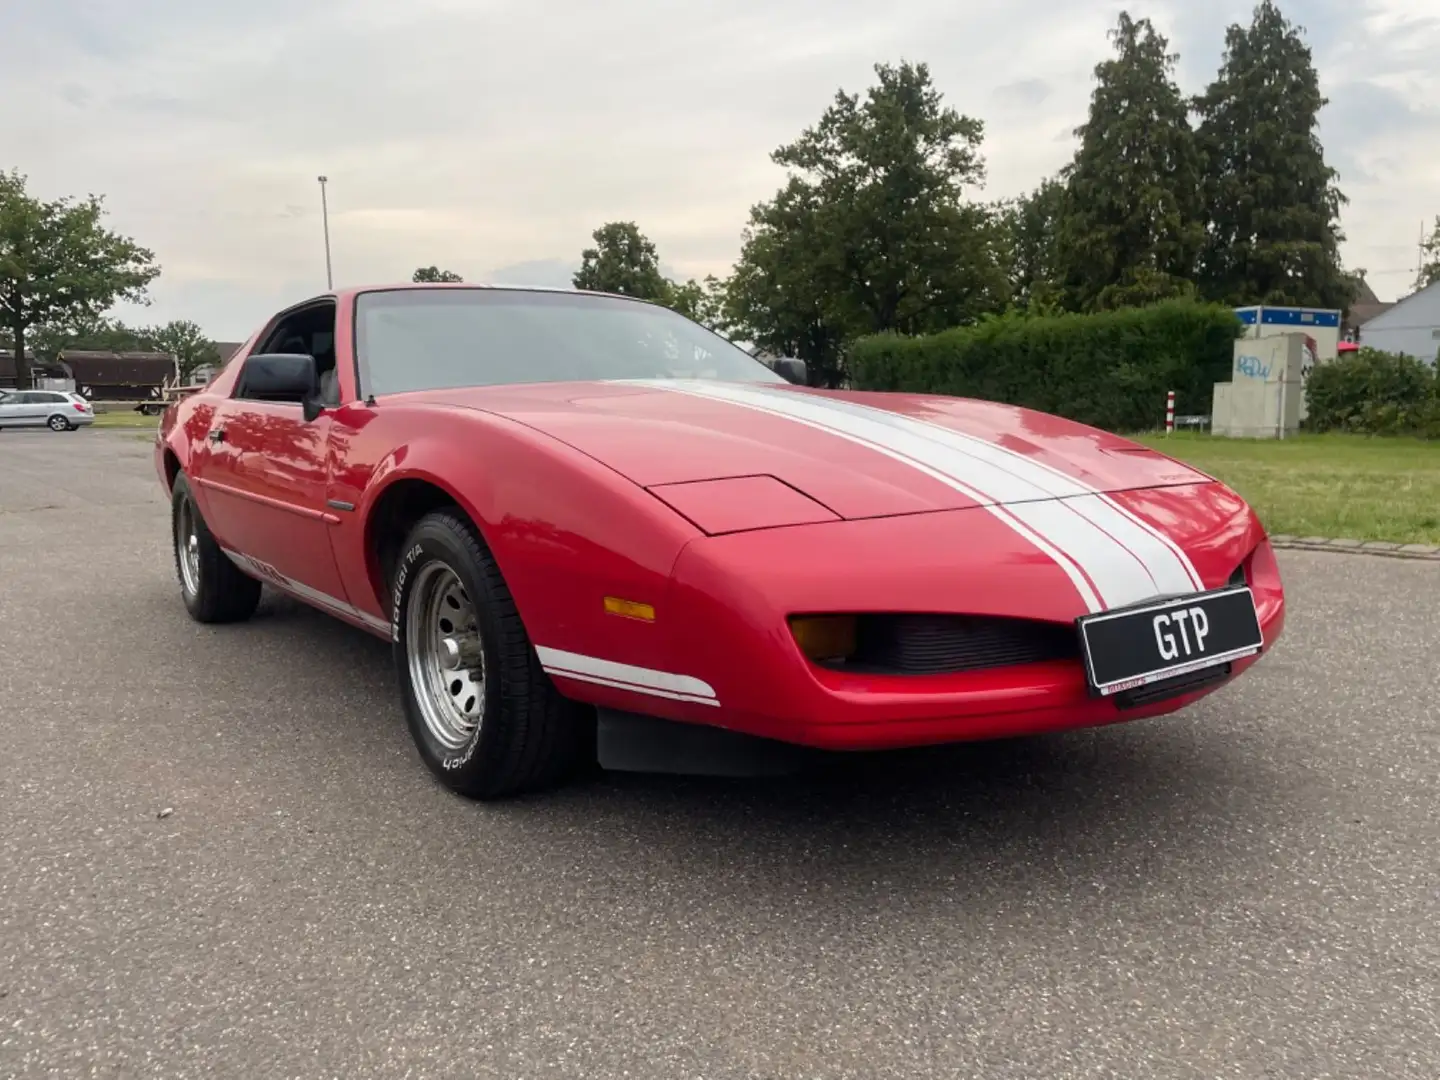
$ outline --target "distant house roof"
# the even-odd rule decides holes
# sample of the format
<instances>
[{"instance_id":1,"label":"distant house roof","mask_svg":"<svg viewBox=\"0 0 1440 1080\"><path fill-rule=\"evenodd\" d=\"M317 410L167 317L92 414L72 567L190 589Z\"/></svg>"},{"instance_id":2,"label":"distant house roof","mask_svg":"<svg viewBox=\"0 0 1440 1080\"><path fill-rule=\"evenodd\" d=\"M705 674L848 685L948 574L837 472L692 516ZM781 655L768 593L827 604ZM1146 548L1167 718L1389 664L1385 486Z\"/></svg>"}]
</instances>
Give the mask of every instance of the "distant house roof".
<instances>
[{"instance_id":1,"label":"distant house roof","mask_svg":"<svg viewBox=\"0 0 1440 1080\"><path fill-rule=\"evenodd\" d=\"M108 352L84 350L65 350L59 358L71 369L77 384L113 386L157 386L174 377L174 362L168 354L154 352Z\"/></svg>"},{"instance_id":2,"label":"distant house roof","mask_svg":"<svg viewBox=\"0 0 1440 1080\"><path fill-rule=\"evenodd\" d=\"M1377 305L1381 303L1366 279L1362 276L1354 279L1356 286L1356 293L1352 307Z\"/></svg>"},{"instance_id":3,"label":"distant house roof","mask_svg":"<svg viewBox=\"0 0 1440 1080\"><path fill-rule=\"evenodd\" d=\"M26 353L29 360L32 374L40 374L52 377L68 377L67 373L61 365L46 362L36 358L27 348ZM13 350L0 350L0 380L12 384L16 376L15 360Z\"/></svg>"},{"instance_id":4,"label":"distant house roof","mask_svg":"<svg viewBox=\"0 0 1440 1080\"><path fill-rule=\"evenodd\" d=\"M1382 302L1377 301L1368 303L1357 302L1351 306L1348 319L1348 325L1359 327L1364 325L1372 319L1388 310L1394 306L1394 302Z\"/></svg>"},{"instance_id":5,"label":"distant house roof","mask_svg":"<svg viewBox=\"0 0 1440 1080\"><path fill-rule=\"evenodd\" d=\"M1372 319L1392 307L1393 303L1380 301L1364 277L1351 278L1355 286L1355 297L1350 305L1343 321L1343 327L1346 332L1352 334Z\"/></svg>"},{"instance_id":6,"label":"distant house roof","mask_svg":"<svg viewBox=\"0 0 1440 1080\"><path fill-rule=\"evenodd\" d=\"M230 360L234 355L244 344L244 342L215 342L214 345L218 353L218 360L215 362L217 366L222 366Z\"/></svg>"},{"instance_id":7,"label":"distant house roof","mask_svg":"<svg viewBox=\"0 0 1440 1080\"><path fill-rule=\"evenodd\" d=\"M1417 311L1423 311L1423 306L1419 308L1411 308L1408 314L1401 310L1407 308L1419 298L1427 296L1440 296L1440 281L1437 281L1402 298L1393 304L1385 305L1383 310L1371 316L1373 320L1381 315L1387 316L1381 321L1383 326L1374 327L1378 329L1393 325L1396 319L1415 319ZM1406 323L1402 321L1399 325L1405 327ZM1412 322L1410 326L1416 325Z\"/></svg>"}]
</instances>

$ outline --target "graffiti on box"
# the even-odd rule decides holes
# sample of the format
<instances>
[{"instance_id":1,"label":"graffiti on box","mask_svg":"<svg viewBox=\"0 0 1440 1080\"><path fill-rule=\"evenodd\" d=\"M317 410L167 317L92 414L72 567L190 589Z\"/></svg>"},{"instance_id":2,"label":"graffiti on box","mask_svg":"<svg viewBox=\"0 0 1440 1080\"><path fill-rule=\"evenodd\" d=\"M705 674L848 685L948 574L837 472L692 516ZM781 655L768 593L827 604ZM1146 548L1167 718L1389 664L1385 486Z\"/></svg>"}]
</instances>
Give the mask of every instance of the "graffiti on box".
<instances>
[{"instance_id":1,"label":"graffiti on box","mask_svg":"<svg viewBox=\"0 0 1440 1080\"><path fill-rule=\"evenodd\" d=\"M1257 356L1251 355L1241 355L1236 362L1236 370L1240 373L1249 377L1264 380L1268 379L1272 368L1272 363L1264 362Z\"/></svg>"},{"instance_id":2,"label":"graffiti on box","mask_svg":"<svg viewBox=\"0 0 1440 1080\"><path fill-rule=\"evenodd\" d=\"M1236 358L1235 369L1238 374L1263 381L1269 379L1274 368L1275 359L1263 360L1258 355L1244 354ZM1309 335L1304 335L1300 371L1302 382L1308 379L1309 374L1318 362L1318 344L1314 338Z\"/></svg>"}]
</instances>

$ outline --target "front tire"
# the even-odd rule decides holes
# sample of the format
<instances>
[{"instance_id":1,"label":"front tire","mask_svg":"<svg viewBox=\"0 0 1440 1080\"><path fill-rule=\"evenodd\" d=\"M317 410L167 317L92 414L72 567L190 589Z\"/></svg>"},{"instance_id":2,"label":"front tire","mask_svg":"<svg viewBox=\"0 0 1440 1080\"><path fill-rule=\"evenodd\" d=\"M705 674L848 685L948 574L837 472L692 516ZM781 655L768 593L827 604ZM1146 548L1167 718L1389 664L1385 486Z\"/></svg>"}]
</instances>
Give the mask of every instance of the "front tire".
<instances>
[{"instance_id":1,"label":"front tire","mask_svg":"<svg viewBox=\"0 0 1440 1080\"><path fill-rule=\"evenodd\" d=\"M172 493L172 536L176 570L185 607L192 618L203 624L230 623L247 620L258 607L262 589L261 583L245 574L229 559L209 531L195 503L186 476L177 474Z\"/></svg>"},{"instance_id":2,"label":"front tire","mask_svg":"<svg viewBox=\"0 0 1440 1080\"><path fill-rule=\"evenodd\" d=\"M394 653L408 726L424 763L446 787L469 798L495 799L551 785L566 777L582 760L588 746L584 708L562 697L542 670L497 564L473 525L456 511L438 511L423 518L406 538L392 584Z\"/></svg>"}]
</instances>

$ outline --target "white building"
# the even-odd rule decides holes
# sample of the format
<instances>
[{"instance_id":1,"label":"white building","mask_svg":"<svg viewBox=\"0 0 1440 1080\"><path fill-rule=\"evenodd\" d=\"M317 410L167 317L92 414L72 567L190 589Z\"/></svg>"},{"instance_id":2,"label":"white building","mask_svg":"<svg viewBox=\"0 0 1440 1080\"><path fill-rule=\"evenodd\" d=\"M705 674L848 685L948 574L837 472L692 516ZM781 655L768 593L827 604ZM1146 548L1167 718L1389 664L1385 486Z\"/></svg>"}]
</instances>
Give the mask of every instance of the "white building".
<instances>
[{"instance_id":1,"label":"white building","mask_svg":"<svg viewBox=\"0 0 1440 1080\"><path fill-rule=\"evenodd\" d=\"M1440 282L1436 282L1397 303L1365 322L1359 331L1359 343L1363 346L1393 353L1403 353L1434 365L1440 346Z\"/></svg>"}]
</instances>

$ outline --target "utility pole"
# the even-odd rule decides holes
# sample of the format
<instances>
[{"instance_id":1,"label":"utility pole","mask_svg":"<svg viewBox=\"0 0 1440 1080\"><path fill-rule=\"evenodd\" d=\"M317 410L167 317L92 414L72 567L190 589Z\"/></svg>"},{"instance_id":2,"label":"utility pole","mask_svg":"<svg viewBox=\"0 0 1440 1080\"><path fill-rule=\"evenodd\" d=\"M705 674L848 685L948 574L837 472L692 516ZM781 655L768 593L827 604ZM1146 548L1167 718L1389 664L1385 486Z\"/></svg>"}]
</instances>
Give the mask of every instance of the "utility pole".
<instances>
[{"instance_id":1,"label":"utility pole","mask_svg":"<svg viewBox=\"0 0 1440 1080\"><path fill-rule=\"evenodd\" d=\"M327 177L322 175L317 178L320 186L322 205L322 217L324 236L327 282L327 289L333 289L333 278L330 241L328 224Z\"/></svg>"},{"instance_id":2,"label":"utility pole","mask_svg":"<svg viewBox=\"0 0 1440 1080\"><path fill-rule=\"evenodd\" d=\"M1426 232L1426 222L1422 219L1420 227L1417 251L1417 260L1416 283L1418 287L1424 275L1427 233Z\"/></svg>"}]
</instances>

